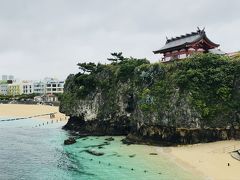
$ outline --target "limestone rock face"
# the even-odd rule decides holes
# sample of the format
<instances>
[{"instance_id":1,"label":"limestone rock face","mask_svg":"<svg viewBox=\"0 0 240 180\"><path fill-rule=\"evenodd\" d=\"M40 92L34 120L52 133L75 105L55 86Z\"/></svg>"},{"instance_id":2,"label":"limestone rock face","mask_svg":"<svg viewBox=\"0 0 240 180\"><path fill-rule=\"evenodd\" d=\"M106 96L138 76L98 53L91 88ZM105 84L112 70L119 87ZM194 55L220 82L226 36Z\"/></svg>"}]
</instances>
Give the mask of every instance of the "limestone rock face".
<instances>
[{"instance_id":1,"label":"limestone rock face","mask_svg":"<svg viewBox=\"0 0 240 180\"><path fill-rule=\"evenodd\" d=\"M142 127L141 131L135 132L130 133L123 141L124 143L129 144L136 144L140 143L156 145L161 145L166 146L170 145L187 144L204 143L217 141L224 140L236 139L240 139L240 130L238 129L200 129L202 128L196 129L181 129L168 127L154 126L150 126L146 127Z\"/></svg>"},{"instance_id":2,"label":"limestone rock face","mask_svg":"<svg viewBox=\"0 0 240 180\"><path fill-rule=\"evenodd\" d=\"M178 95L174 96L169 100L169 104L172 104L168 110L162 111L160 117L158 112L153 112L149 113L143 111L139 105L139 99L136 98L136 94L132 93L126 93L131 87L126 83L119 83L116 88L117 90L114 94L113 102L109 102L109 98L113 98L107 95L99 90L90 94L84 99L75 99L73 105L68 105L61 101L60 107L60 111L65 114L72 117L78 117L78 118L88 122L91 121L105 121L113 123L121 123L121 121L127 121L130 123L126 126L130 126L135 129L139 129L142 125L147 124L159 124L167 126L174 126L188 128L199 128L200 126L199 115L195 109L191 107L191 105L185 97L178 97ZM178 94L177 90L175 94Z\"/></svg>"},{"instance_id":3,"label":"limestone rock face","mask_svg":"<svg viewBox=\"0 0 240 180\"><path fill-rule=\"evenodd\" d=\"M240 126L240 67L239 62L231 62L220 57L206 54L191 60L170 65L154 64L144 63L131 69L134 63L138 63L138 60L130 60L122 62L118 64L101 65L95 73L70 75L67 80L64 89L64 93L60 105L60 111L70 117L69 122L63 127L66 129L76 131L80 134L85 135L128 135L124 142L128 143L141 142L157 144L188 144L202 142L206 142L236 138L240 138L240 132L238 127Z\"/></svg>"}]
</instances>

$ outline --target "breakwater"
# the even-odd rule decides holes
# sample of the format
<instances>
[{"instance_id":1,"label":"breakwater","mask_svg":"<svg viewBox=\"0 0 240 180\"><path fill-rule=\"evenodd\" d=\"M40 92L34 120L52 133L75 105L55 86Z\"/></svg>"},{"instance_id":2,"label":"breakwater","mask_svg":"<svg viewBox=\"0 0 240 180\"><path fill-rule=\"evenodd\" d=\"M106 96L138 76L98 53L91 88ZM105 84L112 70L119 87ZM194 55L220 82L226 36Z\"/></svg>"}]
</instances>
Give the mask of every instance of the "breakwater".
<instances>
[{"instance_id":1,"label":"breakwater","mask_svg":"<svg viewBox=\"0 0 240 180\"><path fill-rule=\"evenodd\" d=\"M54 115L58 113L56 112L51 112L53 113L49 113L34 115L33 116L21 117L14 118L4 119L0 120L0 122L9 121L14 121L26 119L30 119L39 117L48 116L49 115L51 119L51 116L55 116Z\"/></svg>"}]
</instances>

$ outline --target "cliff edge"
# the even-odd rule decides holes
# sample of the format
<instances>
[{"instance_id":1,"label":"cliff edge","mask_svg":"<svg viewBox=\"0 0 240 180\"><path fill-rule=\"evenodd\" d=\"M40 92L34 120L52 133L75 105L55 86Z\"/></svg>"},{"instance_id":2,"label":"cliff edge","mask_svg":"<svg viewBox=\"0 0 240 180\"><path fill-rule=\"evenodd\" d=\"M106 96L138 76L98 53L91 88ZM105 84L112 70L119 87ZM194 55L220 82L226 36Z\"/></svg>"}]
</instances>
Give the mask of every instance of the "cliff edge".
<instances>
[{"instance_id":1,"label":"cliff edge","mask_svg":"<svg viewBox=\"0 0 240 180\"><path fill-rule=\"evenodd\" d=\"M184 144L231 139L240 139L240 133L239 127L240 117L240 60L217 55L207 54L198 54L190 58L168 64L158 63L151 64L145 59L125 58L121 56L115 56L111 59L112 63L105 65L101 64L85 63L78 64L81 71L77 74L68 76L64 89L64 93L60 98L60 112L61 112L71 117L64 128L70 130L77 131L81 134L92 135L127 135L124 143L141 143L166 145L177 144Z\"/></svg>"}]
</instances>

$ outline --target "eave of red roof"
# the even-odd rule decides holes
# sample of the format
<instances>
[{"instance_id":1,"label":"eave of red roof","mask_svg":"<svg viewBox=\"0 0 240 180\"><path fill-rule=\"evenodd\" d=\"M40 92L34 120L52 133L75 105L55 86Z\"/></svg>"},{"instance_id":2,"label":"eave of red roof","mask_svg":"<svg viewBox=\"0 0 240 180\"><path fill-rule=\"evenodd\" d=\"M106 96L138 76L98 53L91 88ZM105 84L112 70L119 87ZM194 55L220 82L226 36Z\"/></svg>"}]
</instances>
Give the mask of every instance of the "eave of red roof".
<instances>
[{"instance_id":1,"label":"eave of red roof","mask_svg":"<svg viewBox=\"0 0 240 180\"><path fill-rule=\"evenodd\" d=\"M175 38L170 39L172 40L167 40L166 44L171 43L180 39L182 38L180 37L187 38L191 36L195 36L199 34L201 36L195 40L191 42L186 42L183 44L179 44L181 45L171 47L164 49L162 49L154 51L152 52L155 54L163 53L176 50L188 47L199 42L201 40L205 40L205 43L212 48L215 48L219 46L219 44L217 44L211 41L206 35L205 31L203 29L202 31L198 31L198 34L197 33L193 34L195 33L184 35L186 36L182 36Z\"/></svg>"}]
</instances>

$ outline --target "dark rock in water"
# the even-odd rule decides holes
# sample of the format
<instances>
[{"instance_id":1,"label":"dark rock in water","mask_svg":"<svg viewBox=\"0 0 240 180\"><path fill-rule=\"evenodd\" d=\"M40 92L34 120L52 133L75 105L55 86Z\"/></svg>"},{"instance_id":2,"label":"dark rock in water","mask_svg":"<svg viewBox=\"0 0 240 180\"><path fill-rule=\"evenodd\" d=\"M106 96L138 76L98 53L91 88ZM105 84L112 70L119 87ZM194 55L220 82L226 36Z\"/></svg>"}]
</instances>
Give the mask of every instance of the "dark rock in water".
<instances>
[{"instance_id":1,"label":"dark rock in water","mask_svg":"<svg viewBox=\"0 0 240 180\"><path fill-rule=\"evenodd\" d=\"M113 137L109 137L109 138L104 139L107 141L114 141L114 138Z\"/></svg>"},{"instance_id":2,"label":"dark rock in water","mask_svg":"<svg viewBox=\"0 0 240 180\"><path fill-rule=\"evenodd\" d=\"M65 140L64 141L64 145L70 145L76 143L76 140L73 138L71 137Z\"/></svg>"},{"instance_id":3,"label":"dark rock in water","mask_svg":"<svg viewBox=\"0 0 240 180\"><path fill-rule=\"evenodd\" d=\"M130 140L126 138L122 140L121 140L123 144L130 145L134 143Z\"/></svg>"},{"instance_id":4,"label":"dark rock in water","mask_svg":"<svg viewBox=\"0 0 240 180\"><path fill-rule=\"evenodd\" d=\"M149 153L149 155L159 155L156 153Z\"/></svg>"},{"instance_id":5,"label":"dark rock in water","mask_svg":"<svg viewBox=\"0 0 240 180\"><path fill-rule=\"evenodd\" d=\"M106 141L102 144L106 145L110 145L110 142L106 142Z\"/></svg>"},{"instance_id":6,"label":"dark rock in water","mask_svg":"<svg viewBox=\"0 0 240 180\"><path fill-rule=\"evenodd\" d=\"M129 135L125 137L125 138L121 140L123 144L129 145L134 144L135 144L137 140L133 138L135 138L133 135L132 137L130 133Z\"/></svg>"},{"instance_id":7,"label":"dark rock in water","mask_svg":"<svg viewBox=\"0 0 240 180\"><path fill-rule=\"evenodd\" d=\"M103 152L99 152L92 150L86 150L85 152L89 153L89 154L97 156L101 156L105 154Z\"/></svg>"},{"instance_id":8,"label":"dark rock in water","mask_svg":"<svg viewBox=\"0 0 240 180\"><path fill-rule=\"evenodd\" d=\"M98 149L103 149L105 147L101 146L98 146Z\"/></svg>"},{"instance_id":9,"label":"dark rock in water","mask_svg":"<svg viewBox=\"0 0 240 180\"><path fill-rule=\"evenodd\" d=\"M116 152L115 152L112 154L107 156L117 156L119 154Z\"/></svg>"},{"instance_id":10,"label":"dark rock in water","mask_svg":"<svg viewBox=\"0 0 240 180\"><path fill-rule=\"evenodd\" d=\"M128 156L131 158L136 156L136 154L135 154L131 155Z\"/></svg>"},{"instance_id":11,"label":"dark rock in water","mask_svg":"<svg viewBox=\"0 0 240 180\"><path fill-rule=\"evenodd\" d=\"M110 144L109 142L104 142L104 143L96 145L91 145L83 147L86 148L92 148L99 147L97 148L102 147L107 145L111 145Z\"/></svg>"}]
</instances>

